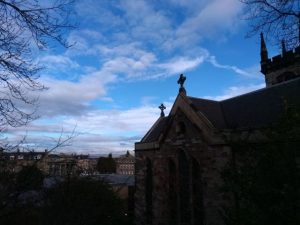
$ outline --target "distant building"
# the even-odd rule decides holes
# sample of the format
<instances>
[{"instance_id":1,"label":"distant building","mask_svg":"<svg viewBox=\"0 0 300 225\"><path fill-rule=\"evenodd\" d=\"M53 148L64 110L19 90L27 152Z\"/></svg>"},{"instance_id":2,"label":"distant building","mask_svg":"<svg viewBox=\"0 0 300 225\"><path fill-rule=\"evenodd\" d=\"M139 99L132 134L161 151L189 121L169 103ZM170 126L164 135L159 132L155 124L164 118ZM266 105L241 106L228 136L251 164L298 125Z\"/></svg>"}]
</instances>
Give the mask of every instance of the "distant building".
<instances>
[{"instance_id":1,"label":"distant building","mask_svg":"<svg viewBox=\"0 0 300 225\"><path fill-rule=\"evenodd\" d=\"M46 162L47 161L47 157L48 155L46 151L44 152L23 152L19 151L13 152L5 152L3 149L0 153L0 162L1 160L0 170L2 170L12 172L18 172L25 166L29 166L36 165L41 171L45 172L48 170L48 166Z\"/></svg>"},{"instance_id":2,"label":"distant building","mask_svg":"<svg viewBox=\"0 0 300 225\"><path fill-rule=\"evenodd\" d=\"M78 172L83 175L90 175L94 174L97 170L97 158L90 157L89 155L77 155L76 158L77 164L76 164Z\"/></svg>"},{"instance_id":3,"label":"distant building","mask_svg":"<svg viewBox=\"0 0 300 225\"><path fill-rule=\"evenodd\" d=\"M127 151L127 153L125 155L121 155L121 156L115 159L116 163L116 172L117 174L126 175L134 175L135 167L135 157L129 153L129 151Z\"/></svg>"},{"instance_id":4,"label":"distant building","mask_svg":"<svg viewBox=\"0 0 300 225\"><path fill-rule=\"evenodd\" d=\"M36 165L45 175L56 176L61 176L78 175L82 173L87 174L91 174L95 173L96 169L97 159L89 157L88 155L80 155L58 154L50 154L47 151L43 152L23 152L19 151L13 152L7 152L3 149L4 150L0 150L0 170L5 171L13 172L18 173L23 167L28 166Z\"/></svg>"},{"instance_id":5,"label":"distant building","mask_svg":"<svg viewBox=\"0 0 300 225\"><path fill-rule=\"evenodd\" d=\"M75 157L71 155L59 154L61 155L49 154L47 162L49 169L47 172L50 176L62 176L62 177L66 176L70 176L77 175L76 170L77 172L77 170L76 166L77 162Z\"/></svg>"}]
</instances>

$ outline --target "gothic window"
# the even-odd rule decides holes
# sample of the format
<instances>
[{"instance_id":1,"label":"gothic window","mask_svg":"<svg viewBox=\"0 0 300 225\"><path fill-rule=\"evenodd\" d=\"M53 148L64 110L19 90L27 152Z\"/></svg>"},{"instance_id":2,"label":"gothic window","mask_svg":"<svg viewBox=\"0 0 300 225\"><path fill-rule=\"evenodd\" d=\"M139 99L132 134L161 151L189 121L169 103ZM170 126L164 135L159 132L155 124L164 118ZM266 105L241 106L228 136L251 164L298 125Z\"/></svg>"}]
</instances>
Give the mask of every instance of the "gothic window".
<instances>
[{"instance_id":1,"label":"gothic window","mask_svg":"<svg viewBox=\"0 0 300 225\"><path fill-rule=\"evenodd\" d=\"M173 160L170 159L168 164L169 170L169 188L168 201L169 205L168 207L170 211L169 212L169 225L174 225L178 224L178 218L177 220L178 215L177 208L177 192L176 187L177 181L176 176L177 178L176 170L176 166Z\"/></svg>"},{"instance_id":2,"label":"gothic window","mask_svg":"<svg viewBox=\"0 0 300 225\"><path fill-rule=\"evenodd\" d=\"M199 164L196 159L193 158L192 161L192 189L193 209L193 217L194 219L193 224L196 225L203 225L204 223L204 215L203 196L203 185L201 176L201 172Z\"/></svg>"},{"instance_id":3,"label":"gothic window","mask_svg":"<svg viewBox=\"0 0 300 225\"><path fill-rule=\"evenodd\" d=\"M178 163L179 161L179 187L180 205L179 210L180 208L180 220L181 224L190 224L191 213L190 202L190 171L187 157L183 151L180 151L179 156Z\"/></svg>"},{"instance_id":4,"label":"gothic window","mask_svg":"<svg viewBox=\"0 0 300 225\"><path fill-rule=\"evenodd\" d=\"M153 182L153 173L152 164L151 160L147 158L146 161L146 172L145 187L145 191L146 209L146 220L147 224L152 224L152 219L153 215L152 208L152 200Z\"/></svg>"}]
</instances>

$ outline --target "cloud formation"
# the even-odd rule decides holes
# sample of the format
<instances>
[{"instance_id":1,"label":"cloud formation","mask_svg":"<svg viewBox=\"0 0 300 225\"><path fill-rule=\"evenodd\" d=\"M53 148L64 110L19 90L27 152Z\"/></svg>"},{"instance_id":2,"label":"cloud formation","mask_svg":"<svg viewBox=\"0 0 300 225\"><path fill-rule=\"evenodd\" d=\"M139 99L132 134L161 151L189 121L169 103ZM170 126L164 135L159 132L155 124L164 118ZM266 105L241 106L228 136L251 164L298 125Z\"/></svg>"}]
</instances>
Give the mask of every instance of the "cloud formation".
<instances>
[{"instance_id":1,"label":"cloud formation","mask_svg":"<svg viewBox=\"0 0 300 225\"><path fill-rule=\"evenodd\" d=\"M154 96L135 96L141 100L133 106L117 105L111 90L120 84L135 83L142 85L158 81L187 72L192 72L204 64L244 77L251 78L254 67L245 69L234 65L225 65L211 52L203 44L205 40L215 40L225 38L240 29L241 21L237 19L242 12L242 6L240 2L235 0L159 0L149 1L145 0L107 1L99 3L92 0L81 0L76 3L75 8L82 24L79 29L71 32L68 38L68 43L75 44L72 48L56 52L45 53L38 59L46 69L41 77L41 82L50 89L39 94L40 104L37 112L42 118L25 127L8 131L11 136L15 135L19 137L25 128L30 135L29 143L50 143L45 136L58 137L63 126L66 132L70 132L75 126L82 134L74 141L74 145L68 150L85 151L118 151L125 148L133 148L133 143L141 138L159 116L159 111L155 105L156 99L163 100L158 93ZM250 91L262 87L259 85L251 86L233 86L226 90L223 95L206 97L219 100ZM166 101L167 108L171 109L171 103ZM120 95L127 95L125 91Z\"/></svg>"},{"instance_id":2,"label":"cloud formation","mask_svg":"<svg viewBox=\"0 0 300 225\"><path fill-rule=\"evenodd\" d=\"M7 131L7 134L15 136L11 139L16 142L26 135L27 135L26 141L27 145L37 149L51 148L56 142L61 133L64 135L68 135L73 132L74 127L79 134L72 142L71 146L67 148L65 146L64 151L82 152L86 151L91 153L100 152L120 151L126 148L132 149L134 142L139 141L155 121L159 118L160 112L158 107L142 99L142 106L135 108L130 108L126 110L100 110L94 109L80 115L54 117L56 118L50 121L46 119L34 121L33 123L25 127L26 132L24 132L24 127L11 129ZM171 108L171 102L167 102L163 103L167 106L166 114L168 114Z\"/></svg>"}]
</instances>

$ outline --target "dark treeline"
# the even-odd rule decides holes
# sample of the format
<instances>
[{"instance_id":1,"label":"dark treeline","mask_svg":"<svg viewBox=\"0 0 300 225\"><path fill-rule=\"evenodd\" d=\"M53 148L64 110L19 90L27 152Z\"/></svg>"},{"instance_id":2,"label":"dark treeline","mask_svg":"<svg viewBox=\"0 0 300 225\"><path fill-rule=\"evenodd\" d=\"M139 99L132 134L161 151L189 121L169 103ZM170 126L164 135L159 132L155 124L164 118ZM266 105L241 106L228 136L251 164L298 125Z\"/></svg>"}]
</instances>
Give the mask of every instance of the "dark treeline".
<instances>
[{"instance_id":1,"label":"dark treeline","mask_svg":"<svg viewBox=\"0 0 300 225\"><path fill-rule=\"evenodd\" d=\"M70 224L75 225L94 225L98 224L113 225L132 224L131 218L126 215L126 203L122 200L118 198L108 185L102 182L86 178L75 178L57 179L51 178L45 179L42 173L34 166L25 167L20 172L16 174L5 172L0 173L0 225L66 225Z\"/></svg>"}]
</instances>

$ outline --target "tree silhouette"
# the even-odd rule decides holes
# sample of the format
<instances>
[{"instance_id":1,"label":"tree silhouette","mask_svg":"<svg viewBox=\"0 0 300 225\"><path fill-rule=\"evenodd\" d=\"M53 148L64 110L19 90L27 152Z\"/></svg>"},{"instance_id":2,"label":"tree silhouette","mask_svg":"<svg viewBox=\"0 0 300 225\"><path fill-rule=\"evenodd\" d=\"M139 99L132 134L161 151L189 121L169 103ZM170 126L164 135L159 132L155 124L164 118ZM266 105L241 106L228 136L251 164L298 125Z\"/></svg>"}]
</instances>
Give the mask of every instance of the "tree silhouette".
<instances>
[{"instance_id":1,"label":"tree silhouette","mask_svg":"<svg viewBox=\"0 0 300 225\"><path fill-rule=\"evenodd\" d=\"M114 159L113 160L112 155L111 153L107 156L109 157L99 157L97 164L97 170L101 173L105 174L110 173L115 173L116 171L116 163Z\"/></svg>"},{"instance_id":2,"label":"tree silhouette","mask_svg":"<svg viewBox=\"0 0 300 225\"><path fill-rule=\"evenodd\" d=\"M49 47L49 43L53 40L66 47L69 46L63 35L65 30L74 27L69 23L71 1L67 0L48 1L16 0L0 0L0 131L9 126L16 127L24 125L37 116L34 115L37 98L33 97L32 91L41 91L46 89L38 80L38 73L42 68L34 61L37 49L43 50Z\"/></svg>"},{"instance_id":3,"label":"tree silhouette","mask_svg":"<svg viewBox=\"0 0 300 225\"><path fill-rule=\"evenodd\" d=\"M8 203L5 208L0 208L0 224L10 225L64 225L68 224L77 225L96 225L100 224L111 225L129 225L133 224L132 218L127 216L125 202L117 197L110 187L100 181L89 179L72 179L68 181L57 181L56 185L49 189L42 188L35 186L36 182L31 179L31 180L27 182L26 187L34 187L39 188L21 192L13 201L10 199L5 199ZM32 201L30 198L25 201L20 201L18 196L30 194L37 197L36 201Z\"/></svg>"},{"instance_id":4,"label":"tree silhouette","mask_svg":"<svg viewBox=\"0 0 300 225\"><path fill-rule=\"evenodd\" d=\"M246 17L250 22L251 28L248 34L250 36L255 35L261 32L264 32L267 39L270 40L275 44L280 46L281 41L285 41L287 48L291 49L299 45L300 33L300 5L299 0L239 0L246 5Z\"/></svg>"}]
</instances>

